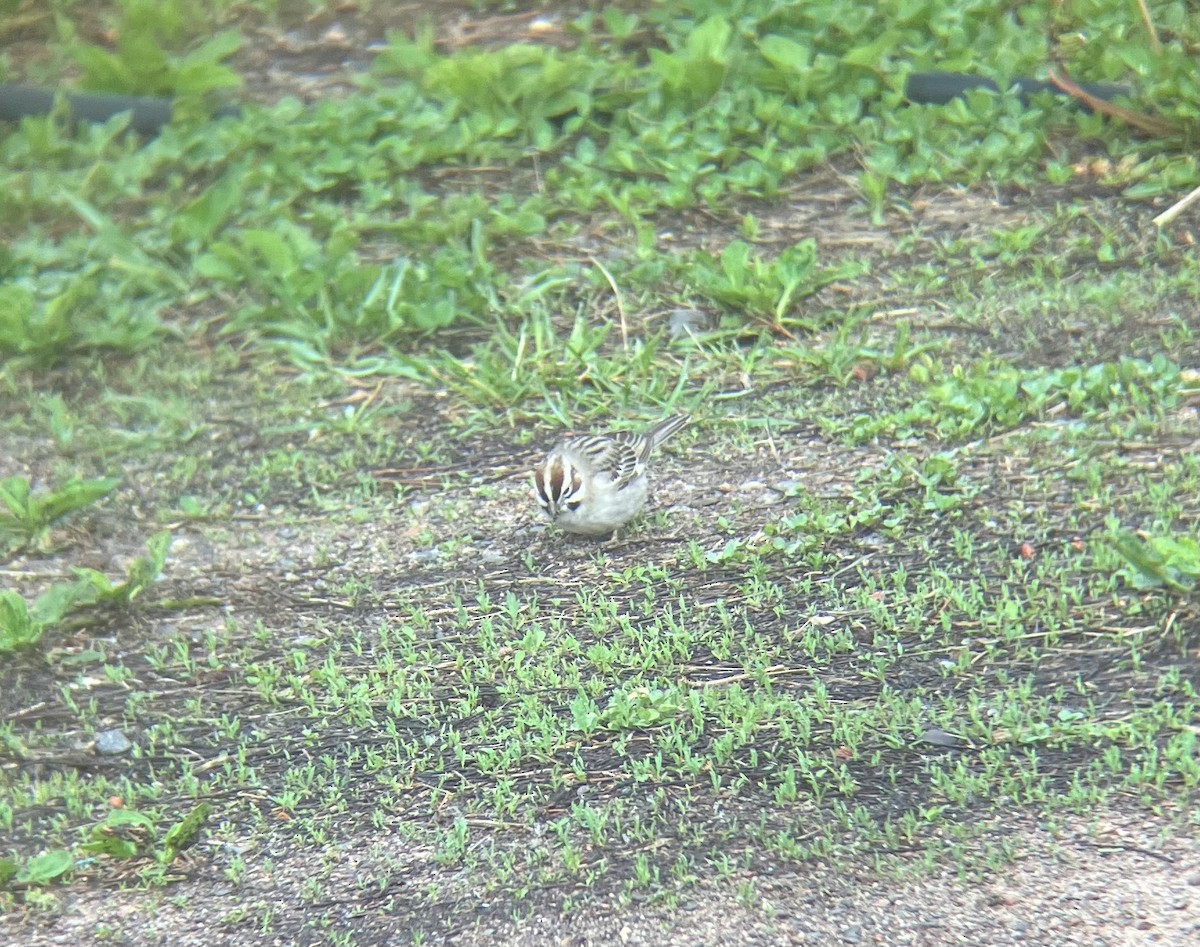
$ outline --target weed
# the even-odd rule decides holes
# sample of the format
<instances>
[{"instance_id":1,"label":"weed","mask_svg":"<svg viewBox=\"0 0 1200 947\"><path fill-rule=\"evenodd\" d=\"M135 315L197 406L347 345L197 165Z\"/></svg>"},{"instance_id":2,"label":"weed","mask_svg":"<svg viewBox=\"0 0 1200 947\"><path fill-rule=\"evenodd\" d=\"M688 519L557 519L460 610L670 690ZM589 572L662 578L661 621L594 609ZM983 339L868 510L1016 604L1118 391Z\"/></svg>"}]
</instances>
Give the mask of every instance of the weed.
<instances>
[{"instance_id":1,"label":"weed","mask_svg":"<svg viewBox=\"0 0 1200 947\"><path fill-rule=\"evenodd\" d=\"M1143 538L1127 530L1117 530L1111 538L1112 545L1127 565L1122 571L1123 578L1135 588L1151 588L1164 587L1176 593L1185 593L1193 589L1200 580L1200 543L1193 537L1168 535Z\"/></svg>"},{"instance_id":2,"label":"weed","mask_svg":"<svg viewBox=\"0 0 1200 947\"><path fill-rule=\"evenodd\" d=\"M785 249L776 259L770 261L754 257L750 246L742 241L734 241L727 245L716 262L704 253L697 253L686 264L688 290L761 322L774 331L786 333L792 328L801 327L811 330L818 324L813 320L799 317L794 309L800 302L836 280L862 274L863 267L856 265L822 269L817 266L816 242L810 239Z\"/></svg>"},{"instance_id":3,"label":"weed","mask_svg":"<svg viewBox=\"0 0 1200 947\"><path fill-rule=\"evenodd\" d=\"M148 540L148 555L137 557L130 566L125 581L113 583L103 574L93 569L75 568L76 581L72 583L56 582L40 594L30 607L20 593L10 590L0 590L0 654L35 645L46 631L60 624L68 615L95 605L126 607L157 578L162 569L170 543L170 533L160 533Z\"/></svg>"},{"instance_id":4,"label":"weed","mask_svg":"<svg viewBox=\"0 0 1200 947\"><path fill-rule=\"evenodd\" d=\"M111 493L120 481L114 478L87 480L72 479L62 486L41 495L35 495L28 480L16 475L0 481L0 502L6 511L0 511L0 537L5 543L7 552L26 546L43 549L49 538L49 527L64 516L91 505Z\"/></svg>"},{"instance_id":5,"label":"weed","mask_svg":"<svg viewBox=\"0 0 1200 947\"><path fill-rule=\"evenodd\" d=\"M159 95L195 98L213 90L238 87L241 77L221 63L241 47L241 37L233 32L219 33L186 54L172 55L167 50L183 43L187 32L202 33L205 29L198 15L178 0L159 3L152 0L117 0L117 21L112 28L118 40L113 51L78 41L67 18L60 21L66 30L68 48L77 65L82 69L84 87L95 90L140 95Z\"/></svg>"}]
</instances>

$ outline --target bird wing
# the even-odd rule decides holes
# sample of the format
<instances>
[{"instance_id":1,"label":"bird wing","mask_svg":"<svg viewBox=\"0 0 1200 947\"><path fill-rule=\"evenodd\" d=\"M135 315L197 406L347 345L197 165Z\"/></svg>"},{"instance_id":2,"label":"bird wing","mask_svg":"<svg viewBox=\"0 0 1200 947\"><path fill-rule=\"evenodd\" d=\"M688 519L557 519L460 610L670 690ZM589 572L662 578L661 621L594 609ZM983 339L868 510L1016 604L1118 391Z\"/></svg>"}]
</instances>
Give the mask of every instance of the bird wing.
<instances>
[{"instance_id":1,"label":"bird wing","mask_svg":"<svg viewBox=\"0 0 1200 947\"><path fill-rule=\"evenodd\" d=\"M610 435L597 435L577 437L569 441L565 447L588 459L596 471L606 473L617 488L623 488L640 474L644 463L643 450L645 438L637 434L621 432Z\"/></svg>"},{"instance_id":2,"label":"bird wing","mask_svg":"<svg viewBox=\"0 0 1200 947\"><path fill-rule=\"evenodd\" d=\"M624 487L642 472L648 451L646 449L646 438L641 435L623 432L611 436L610 439L613 443L609 469L618 488Z\"/></svg>"}]
</instances>

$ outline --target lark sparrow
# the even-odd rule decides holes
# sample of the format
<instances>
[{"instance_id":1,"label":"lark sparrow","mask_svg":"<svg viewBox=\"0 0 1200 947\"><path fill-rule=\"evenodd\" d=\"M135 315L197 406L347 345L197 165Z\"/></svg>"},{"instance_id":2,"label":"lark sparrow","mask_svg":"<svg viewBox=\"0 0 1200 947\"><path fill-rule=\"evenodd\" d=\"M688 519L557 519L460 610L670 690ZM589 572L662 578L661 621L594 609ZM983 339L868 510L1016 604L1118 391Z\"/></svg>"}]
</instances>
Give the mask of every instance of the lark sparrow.
<instances>
[{"instance_id":1,"label":"lark sparrow","mask_svg":"<svg viewBox=\"0 0 1200 947\"><path fill-rule=\"evenodd\" d=\"M565 531L583 535L598 536L610 533L634 518L645 507L649 486L646 465L652 451L687 424L688 416L680 415L662 421L646 434L621 432L605 435L587 435L570 438L557 444L534 473L534 484L538 502L556 525Z\"/></svg>"}]
</instances>

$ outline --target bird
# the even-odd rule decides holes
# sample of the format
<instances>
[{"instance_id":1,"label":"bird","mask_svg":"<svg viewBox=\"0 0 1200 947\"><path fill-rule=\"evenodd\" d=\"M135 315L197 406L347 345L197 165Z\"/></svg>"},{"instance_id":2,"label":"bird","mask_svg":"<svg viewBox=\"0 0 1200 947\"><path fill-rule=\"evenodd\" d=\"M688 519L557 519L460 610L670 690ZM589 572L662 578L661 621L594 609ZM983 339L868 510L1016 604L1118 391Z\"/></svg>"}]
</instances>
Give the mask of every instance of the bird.
<instances>
[{"instance_id":1,"label":"bird","mask_svg":"<svg viewBox=\"0 0 1200 947\"><path fill-rule=\"evenodd\" d=\"M649 491L647 462L653 450L689 423L688 415L677 415L661 421L647 433L619 432L571 437L556 444L534 472L534 488L540 506L557 526L567 533L596 537L610 534L637 516L645 507Z\"/></svg>"}]
</instances>

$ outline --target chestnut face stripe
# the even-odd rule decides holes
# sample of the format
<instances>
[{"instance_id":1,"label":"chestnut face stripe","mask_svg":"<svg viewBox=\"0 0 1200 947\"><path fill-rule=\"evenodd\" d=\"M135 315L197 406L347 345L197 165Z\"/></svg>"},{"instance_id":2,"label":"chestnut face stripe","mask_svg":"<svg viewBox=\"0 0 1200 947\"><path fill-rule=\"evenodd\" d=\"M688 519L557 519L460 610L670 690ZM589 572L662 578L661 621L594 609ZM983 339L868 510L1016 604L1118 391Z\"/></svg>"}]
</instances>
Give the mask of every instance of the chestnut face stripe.
<instances>
[{"instance_id":1,"label":"chestnut face stripe","mask_svg":"<svg viewBox=\"0 0 1200 947\"><path fill-rule=\"evenodd\" d=\"M579 473L573 469L569 469L560 457L554 457L551 462L535 470L535 485L539 503L550 512L552 516L556 516L563 501L580 490L582 483ZM571 478L569 490L566 483L569 470Z\"/></svg>"}]
</instances>

